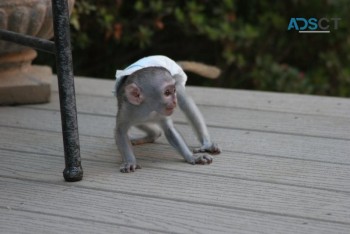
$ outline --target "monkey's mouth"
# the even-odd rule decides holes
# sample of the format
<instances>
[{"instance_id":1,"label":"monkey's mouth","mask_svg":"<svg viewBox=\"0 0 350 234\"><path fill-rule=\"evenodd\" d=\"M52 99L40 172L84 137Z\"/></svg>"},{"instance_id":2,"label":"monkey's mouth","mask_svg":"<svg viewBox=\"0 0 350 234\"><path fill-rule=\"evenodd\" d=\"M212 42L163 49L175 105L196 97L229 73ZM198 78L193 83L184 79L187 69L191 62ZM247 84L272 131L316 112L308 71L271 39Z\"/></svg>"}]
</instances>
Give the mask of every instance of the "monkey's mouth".
<instances>
[{"instance_id":1,"label":"monkey's mouth","mask_svg":"<svg viewBox=\"0 0 350 234\"><path fill-rule=\"evenodd\" d=\"M169 107L165 109L165 115L169 116L172 115L175 109L175 107Z\"/></svg>"}]
</instances>

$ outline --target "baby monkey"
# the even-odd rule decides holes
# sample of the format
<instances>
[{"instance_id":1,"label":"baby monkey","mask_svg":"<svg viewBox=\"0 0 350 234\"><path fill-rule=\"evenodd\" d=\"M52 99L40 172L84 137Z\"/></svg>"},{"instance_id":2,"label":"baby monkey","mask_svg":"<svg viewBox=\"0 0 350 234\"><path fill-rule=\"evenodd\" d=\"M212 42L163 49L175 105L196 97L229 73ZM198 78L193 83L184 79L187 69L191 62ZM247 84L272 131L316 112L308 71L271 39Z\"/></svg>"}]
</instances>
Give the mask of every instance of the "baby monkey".
<instances>
[{"instance_id":1,"label":"baby monkey","mask_svg":"<svg viewBox=\"0 0 350 234\"><path fill-rule=\"evenodd\" d=\"M212 142L202 115L193 100L185 94L186 75L179 65L175 62L167 57L163 56L149 56L138 61L123 70L118 70L116 75L117 81L115 89L118 102L118 109L115 132L115 140L122 157L123 162L119 170L125 173L132 172L141 168L137 163L135 156L132 149L132 145L154 142L161 134L161 129L169 142L183 157L189 164L208 164L212 163L212 157L205 153L217 154L221 152L217 144ZM202 144L200 148L191 151L186 144L183 138L175 128L172 121L171 116L178 104L193 126L199 140ZM134 138L128 135L128 131L133 125L145 133L146 135L138 138Z\"/></svg>"}]
</instances>

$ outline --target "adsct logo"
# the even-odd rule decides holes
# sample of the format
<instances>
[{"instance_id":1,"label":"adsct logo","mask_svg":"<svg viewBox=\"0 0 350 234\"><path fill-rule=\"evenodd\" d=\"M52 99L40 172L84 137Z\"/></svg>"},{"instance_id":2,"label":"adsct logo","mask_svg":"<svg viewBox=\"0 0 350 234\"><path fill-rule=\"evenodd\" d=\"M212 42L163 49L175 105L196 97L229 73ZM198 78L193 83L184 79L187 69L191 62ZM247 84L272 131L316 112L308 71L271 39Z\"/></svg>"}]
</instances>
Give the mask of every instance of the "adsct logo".
<instances>
[{"instance_id":1,"label":"adsct logo","mask_svg":"<svg viewBox=\"0 0 350 234\"><path fill-rule=\"evenodd\" d=\"M308 18L310 19L302 18L290 18L290 19L288 27L288 31L292 30L296 30L300 33L330 33L332 29L337 30L338 28L338 22L342 19L340 18L319 18L321 19L313 18Z\"/></svg>"}]
</instances>

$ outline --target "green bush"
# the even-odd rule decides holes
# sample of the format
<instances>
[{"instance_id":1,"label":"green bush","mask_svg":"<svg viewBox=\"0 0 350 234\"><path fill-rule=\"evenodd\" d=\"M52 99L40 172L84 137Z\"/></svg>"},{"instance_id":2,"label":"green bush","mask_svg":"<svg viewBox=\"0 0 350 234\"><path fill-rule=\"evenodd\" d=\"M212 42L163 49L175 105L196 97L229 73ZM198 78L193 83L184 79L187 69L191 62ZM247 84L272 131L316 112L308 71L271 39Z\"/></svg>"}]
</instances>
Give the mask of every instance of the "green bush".
<instances>
[{"instance_id":1,"label":"green bush","mask_svg":"<svg viewBox=\"0 0 350 234\"><path fill-rule=\"evenodd\" d=\"M164 54L176 60L192 60L212 64L221 68L223 72L217 82L204 79L190 79L189 84L246 89L251 89L342 96L350 96L350 69L348 65L350 61L349 4L346 0L275 1L251 0L247 1L229 0L181 0L177 1L171 0L130 0L102 1L78 0L71 18L74 67L76 75L113 78L116 68L122 68L141 57L152 54ZM299 34L294 31L286 31L291 17L341 18L339 29L329 34Z\"/></svg>"}]
</instances>

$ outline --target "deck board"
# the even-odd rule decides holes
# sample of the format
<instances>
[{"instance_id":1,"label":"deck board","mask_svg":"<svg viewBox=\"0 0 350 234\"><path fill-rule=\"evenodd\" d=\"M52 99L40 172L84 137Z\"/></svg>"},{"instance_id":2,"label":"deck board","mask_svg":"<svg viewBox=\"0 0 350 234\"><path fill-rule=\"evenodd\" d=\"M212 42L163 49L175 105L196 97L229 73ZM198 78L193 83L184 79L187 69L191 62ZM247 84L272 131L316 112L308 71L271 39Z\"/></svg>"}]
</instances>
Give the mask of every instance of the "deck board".
<instances>
[{"instance_id":1,"label":"deck board","mask_svg":"<svg viewBox=\"0 0 350 234\"><path fill-rule=\"evenodd\" d=\"M44 213L43 211L36 212L32 210L23 210L23 207L19 210L13 210L11 207L1 208L0 209L6 209L0 214L4 214L0 217L1 233L9 233L13 234L18 233L48 233L52 234L73 233L86 233L90 234L103 233L123 233L130 234L145 233L146 228L129 227L120 223L112 222L107 222L103 220L99 222L92 218L75 217L67 215L58 215L51 212ZM165 233L154 230L146 230L152 233Z\"/></svg>"},{"instance_id":2,"label":"deck board","mask_svg":"<svg viewBox=\"0 0 350 234\"><path fill-rule=\"evenodd\" d=\"M128 227L152 233L156 231L163 233L228 233L235 230L244 233L286 233L286 229L293 233L297 230L307 233L325 233L330 232L345 233L349 230L347 224L338 223L332 227L333 224L315 219L308 219L296 217L289 217L265 213L261 214L256 212L197 204L174 200L165 200L155 197L147 197L130 194L117 193L73 186L54 184L41 183L30 181L22 181L10 179L2 183L13 190L7 190L4 201L8 204L6 208L0 208L0 212L13 214L13 211L24 211L32 214L35 218L38 213L60 218L71 218L71 222L79 223L79 221L101 224L110 225L118 227ZM117 228L112 233L119 233ZM1 221L8 215L3 215ZM62 206L62 204L69 204L69 206Z\"/></svg>"},{"instance_id":3,"label":"deck board","mask_svg":"<svg viewBox=\"0 0 350 234\"><path fill-rule=\"evenodd\" d=\"M268 155L231 152L226 151L214 158L214 163L208 167L201 168L194 167L184 164L181 158L166 142L159 144L151 144L135 147L135 153L144 169L149 167L153 167L165 169L172 169L190 172L194 170L201 173L207 173L208 176L213 175L249 180L317 188L328 190L350 192L350 187L348 180L350 173L350 164L322 162L311 160L279 157ZM54 156L63 162L61 154L62 150L62 141L59 133L51 132L42 132L30 130L16 129L6 129L0 128L1 132L8 136L8 139L0 138L0 145L6 145L6 150L2 150L2 162L4 163L9 160L21 161L24 159L19 159L21 151L25 150L24 155L30 155L38 153L44 157ZM116 146L113 143L113 139L81 136L81 152L84 160L104 162L113 164L117 168L120 161ZM28 140L19 142L10 142L11 139L21 138L21 136ZM16 158L12 159L11 156L16 152ZM34 159L34 163L38 161Z\"/></svg>"},{"instance_id":4,"label":"deck board","mask_svg":"<svg viewBox=\"0 0 350 234\"><path fill-rule=\"evenodd\" d=\"M266 132L240 129L221 128L209 127L213 139L219 142L221 146L230 151L248 153L253 154L257 153L282 157L289 157L301 159L331 162L336 163L349 163L348 152L350 152L350 141L342 138L336 139L306 135L289 134L265 131ZM0 118L4 125L12 126L26 128L32 128L59 132L61 128L59 124L60 118L59 112L46 112L40 113L37 111L25 111L29 115L23 116L20 111L16 112L13 118ZM113 131L115 124L115 118L109 117L83 114L78 117L80 127L79 131L81 135L91 136L113 138ZM180 124L176 124L178 128L191 147L198 146L197 140L188 125ZM166 143L166 139L162 138L158 142ZM44 117L42 121L37 121L40 115ZM2 111L6 117L7 111ZM34 117L29 117L34 113ZM20 122L17 118L21 118ZM113 143L113 140L108 141Z\"/></svg>"},{"instance_id":5,"label":"deck board","mask_svg":"<svg viewBox=\"0 0 350 234\"><path fill-rule=\"evenodd\" d=\"M0 107L0 228L5 233L61 233L69 232L84 233L286 233L347 233L350 228L350 117L350 100L342 98L189 87L188 91L198 104L206 119L212 136L223 148L223 153L215 157L212 166L187 165L167 143L164 136L155 143L135 147L135 152L143 169L131 174L122 174L118 172L120 156L114 143L113 135L116 107L115 99L111 93L113 81L77 78L76 85L79 127L84 174L84 180L76 183L63 182L62 174L63 164L63 151L58 100L57 87L53 85L52 102L47 104L10 107ZM182 113L176 113L174 117L177 126L192 148L198 144Z\"/></svg>"},{"instance_id":6,"label":"deck board","mask_svg":"<svg viewBox=\"0 0 350 234\"><path fill-rule=\"evenodd\" d=\"M181 166L193 169L191 170L162 169L155 163L148 161L142 161L144 168L134 175L127 175L121 178L117 168L117 164L86 161L85 165L86 173L85 180L74 186L88 188L94 190L107 190L120 194L133 195L143 197L150 197L163 200L205 205L211 207L225 207L229 209L253 211L260 213L264 213L309 219L315 219L327 222L334 222L347 223L350 219L350 211L346 208L350 207L349 193L341 191L330 191L306 187L302 187L257 181L253 181L208 174L205 167L185 165ZM57 157L49 157L45 155L32 155L28 158L17 156L17 160L22 159L23 165L14 164L12 160L8 163L4 162L5 169L0 172L0 176L14 178L23 177L27 180L52 182L57 181L57 172L59 172L61 159ZM37 162L45 160L49 163L45 165L37 165ZM25 192L22 196L27 196L29 192ZM7 195L0 199L5 201ZM309 210L308 215L303 212Z\"/></svg>"},{"instance_id":7,"label":"deck board","mask_svg":"<svg viewBox=\"0 0 350 234\"><path fill-rule=\"evenodd\" d=\"M323 116L335 116L348 118L350 115L350 103L348 98L331 97L327 97L311 95L306 95L266 92L239 90L224 89L220 88L187 87L187 91L193 98L198 105L216 106L225 107L231 107L252 110L264 110L276 112L295 113ZM75 86L77 94L82 95L93 96L110 97L115 84L109 80L85 78L87 79L76 79L76 84ZM57 91L57 82L53 82L53 91Z\"/></svg>"},{"instance_id":8,"label":"deck board","mask_svg":"<svg viewBox=\"0 0 350 234\"><path fill-rule=\"evenodd\" d=\"M332 138L342 138L350 140L350 118L329 116L303 114L299 113L290 113L278 112L272 113L266 110L252 110L233 107L222 107L199 105L200 110L206 118L206 122L209 126L226 128L241 129L252 131L277 132L281 133L318 136ZM116 100L110 97L90 96L78 96L77 100L79 113L90 115L97 115L107 117L115 118L116 114ZM55 101L45 105L25 107L32 108L32 112L43 110L50 110L55 111L59 110L58 101L58 93L56 92L52 96ZM188 123L181 111L177 110L174 114L174 121L177 123ZM19 108L13 111L20 111Z\"/></svg>"}]
</instances>

